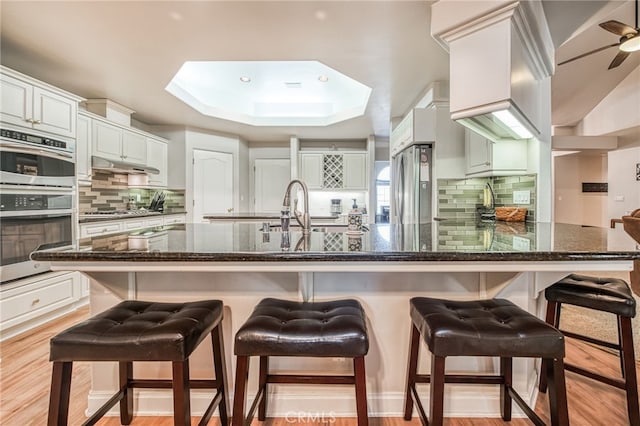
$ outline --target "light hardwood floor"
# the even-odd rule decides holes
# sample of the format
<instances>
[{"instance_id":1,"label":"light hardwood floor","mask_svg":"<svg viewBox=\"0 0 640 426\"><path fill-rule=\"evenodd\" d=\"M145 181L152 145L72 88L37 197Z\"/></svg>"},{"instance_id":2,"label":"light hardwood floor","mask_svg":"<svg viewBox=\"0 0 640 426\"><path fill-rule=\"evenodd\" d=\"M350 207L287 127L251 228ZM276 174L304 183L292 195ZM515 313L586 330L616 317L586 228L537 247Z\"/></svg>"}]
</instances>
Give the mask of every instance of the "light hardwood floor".
<instances>
[{"instance_id":1,"label":"light hardwood floor","mask_svg":"<svg viewBox=\"0 0 640 426\"><path fill-rule=\"evenodd\" d=\"M1 343L0 348L0 425L7 426L46 425L51 369L48 359L49 339L58 332L88 317L88 308L84 308L39 328ZM571 425L628 425L624 395L622 391L567 372L567 385ZM567 345L567 360L578 360L581 364L608 374L618 374L618 359L606 352L582 343L569 341ZM90 387L89 363L78 362L74 363L70 413L70 424L75 425L82 423L87 404L86 397ZM510 424L516 426L532 424L526 419L515 419L507 424L500 419L446 419L445 424L452 426L488 426ZM132 426L169 426L173 424L171 417L135 417ZM370 426L411 426L420 424L416 417L409 423L400 418L371 418ZM283 418L274 418L262 423L254 420L253 425L275 426L289 426L303 423L287 421ZM329 426L356 426L355 418L338 419L332 423L304 423L306 425ZM547 422L548 403L546 395L540 395L536 409ZM99 425L120 425L118 417L111 417L100 420ZM217 419L212 419L210 425L219 425ZM194 417L193 424L197 423L198 418Z\"/></svg>"}]
</instances>

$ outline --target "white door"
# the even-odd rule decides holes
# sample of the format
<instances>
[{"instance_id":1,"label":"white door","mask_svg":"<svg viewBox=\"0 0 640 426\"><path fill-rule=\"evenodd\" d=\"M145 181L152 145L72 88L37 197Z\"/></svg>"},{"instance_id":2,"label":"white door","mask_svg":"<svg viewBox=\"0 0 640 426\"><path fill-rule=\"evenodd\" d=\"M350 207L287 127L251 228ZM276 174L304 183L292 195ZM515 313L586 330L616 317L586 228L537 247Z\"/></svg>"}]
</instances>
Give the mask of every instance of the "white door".
<instances>
[{"instance_id":1,"label":"white door","mask_svg":"<svg viewBox=\"0 0 640 426\"><path fill-rule=\"evenodd\" d=\"M255 201L254 212L280 213L285 190L290 180L290 175L291 168L289 159L256 159L254 165L255 176L254 193Z\"/></svg>"},{"instance_id":2,"label":"white door","mask_svg":"<svg viewBox=\"0 0 640 426\"><path fill-rule=\"evenodd\" d=\"M233 207L233 158L232 154L212 151L200 150L193 150L193 218L194 222L209 222L201 218L205 215L211 213L227 213L232 211Z\"/></svg>"}]
</instances>

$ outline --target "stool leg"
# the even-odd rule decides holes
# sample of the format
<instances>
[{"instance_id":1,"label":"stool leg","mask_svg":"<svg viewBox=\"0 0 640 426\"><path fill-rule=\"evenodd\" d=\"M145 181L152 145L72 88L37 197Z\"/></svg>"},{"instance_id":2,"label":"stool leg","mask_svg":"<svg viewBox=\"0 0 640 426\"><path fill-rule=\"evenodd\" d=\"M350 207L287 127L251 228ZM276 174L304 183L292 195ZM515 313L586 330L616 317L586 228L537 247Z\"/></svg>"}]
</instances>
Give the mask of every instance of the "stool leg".
<instances>
[{"instance_id":1,"label":"stool leg","mask_svg":"<svg viewBox=\"0 0 640 426\"><path fill-rule=\"evenodd\" d=\"M635 367L636 367L635 361L632 328L631 318L618 316L618 325L621 338L621 357L623 361L623 368L622 373L625 383L629 420L630 424L635 426L640 424L640 410L638 400L637 380Z\"/></svg>"},{"instance_id":2,"label":"stool leg","mask_svg":"<svg viewBox=\"0 0 640 426\"><path fill-rule=\"evenodd\" d=\"M431 360L430 391L430 405L429 426L443 426L443 410L444 394L445 372L445 357L432 355Z\"/></svg>"},{"instance_id":3,"label":"stool leg","mask_svg":"<svg viewBox=\"0 0 640 426\"><path fill-rule=\"evenodd\" d=\"M510 421L512 416L512 399L507 390L512 386L512 358L506 358L500 357L500 373L504 382L500 385L501 415L503 420Z\"/></svg>"},{"instance_id":4,"label":"stool leg","mask_svg":"<svg viewBox=\"0 0 640 426\"><path fill-rule=\"evenodd\" d=\"M230 418L229 412L230 408L229 397L229 390L227 377L227 373L224 348L224 342L221 328L222 326L222 321L212 330L211 335L213 350L215 377L218 382L218 390L223 394L218 407L220 420L222 426L227 426L229 422Z\"/></svg>"},{"instance_id":5,"label":"stool leg","mask_svg":"<svg viewBox=\"0 0 640 426\"><path fill-rule=\"evenodd\" d=\"M128 425L132 422L133 414L133 390L130 386L130 382L133 376L133 362L119 362L119 381L120 389L124 390L124 395L120 402L120 420L123 425Z\"/></svg>"},{"instance_id":6,"label":"stool leg","mask_svg":"<svg viewBox=\"0 0 640 426\"><path fill-rule=\"evenodd\" d=\"M58 426L67 425L68 421L68 415L70 392L72 373L72 362L61 362L55 361L53 366L49 407L48 420L48 426Z\"/></svg>"},{"instance_id":7,"label":"stool leg","mask_svg":"<svg viewBox=\"0 0 640 426\"><path fill-rule=\"evenodd\" d=\"M188 360L183 361L172 361L173 377L173 394L174 416L174 425L179 426L191 425L190 406L189 366Z\"/></svg>"},{"instance_id":8,"label":"stool leg","mask_svg":"<svg viewBox=\"0 0 640 426\"><path fill-rule=\"evenodd\" d=\"M564 426L569 425L564 367L563 359L545 359L547 381L549 382L549 399L551 424L555 426Z\"/></svg>"},{"instance_id":9,"label":"stool leg","mask_svg":"<svg viewBox=\"0 0 640 426\"><path fill-rule=\"evenodd\" d=\"M557 328L559 325L561 304L554 302L550 301L547 304L546 317L545 322ZM545 393L547 389L546 366L547 361L543 358L540 373L539 392Z\"/></svg>"},{"instance_id":10,"label":"stool leg","mask_svg":"<svg viewBox=\"0 0 640 426\"><path fill-rule=\"evenodd\" d=\"M262 398L259 404L258 411L258 420L263 421L266 419L267 401L267 377L269 369L269 358L266 356L260 356L259 379L259 389L263 389L262 394Z\"/></svg>"},{"instance_id":11,"label":"stool leg","mask_svg":"<svg viewBox=\"0 0 640 426\"><path fill-rule=\"evenodd\" d=\"M358 426L368 426L367 398L366 393L366 377L364 355L353 359L355 381L356 401Z\"/></svg>"},{"instance_id":12,"label":"stool leg","mask_svg":"<svg viewBox=\"0 0 640 426\"><path fill-rule=\"evenodd\" d=\"M405 399L404 420L411 420L413 409L413 400L412 393L415 386L418 358L420 334L417 328L412 324L407 372L407 379Z\"/></svg>"},{"instance_id":13,"label":"stool leg","mask_svg":"<svg viewBox=\"0 0 640 426\"><path fill-rule=\"evenodd\" d=\"M247 397L246 392L248 377L248 367L249 357L245 356L237 356L236 371L235 386L232 421L232 426L244 426L244 409L246 405L246 401Z\"/></svg>"}]
</instances>

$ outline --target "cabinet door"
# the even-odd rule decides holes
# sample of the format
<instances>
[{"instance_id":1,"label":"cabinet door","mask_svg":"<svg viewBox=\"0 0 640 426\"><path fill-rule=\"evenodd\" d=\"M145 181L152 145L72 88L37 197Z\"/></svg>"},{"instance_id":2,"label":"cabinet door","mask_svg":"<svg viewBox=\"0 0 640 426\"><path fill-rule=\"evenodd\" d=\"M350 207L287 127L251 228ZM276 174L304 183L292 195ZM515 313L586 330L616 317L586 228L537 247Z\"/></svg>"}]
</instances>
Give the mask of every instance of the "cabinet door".
<instances>
[{"instance_id":1,"label":"cabinet door","mask_svg":"<svg viewBox=\"0 0 640 426\"><path fill-rule=\"evenodd\" d=\"M343 156L343 188L348 189L367 190L368 186L367 171L367 155L364 153L345 153Z\"/></svg>"},{"instance_id":2,"label":"cabinet door","mask_svg":"<svg viewBox=\"0 0 640 426\"><path fill-rule=\"evenodd\" d=\"M31 122L26 121L32 119L32 93L33 89L31 85L6 75L0 75L0 120L17 125L31 127Z\"/></svg>"},{"instance_id":3,"label":"cabinet door","mask_svg":"<svg viewBox=\"0 0 640 426\"><path fill-rule=\"evenodd\" d=\"M73 100L38 87L34 87L33 92L33 128L69 137L76 137L76 130L77 103Z\"/></svg>"},{"instance_id":4,"label":"cabinet door","mask_svg":"<svg viewBox=\"0 0 640 426\"><path fill-rule=\"evenodd\" d=\"M79 181L87 181L91 179L91 122L90 118L83 116L78 116L77 120L76 153L76 167L77 177Z\"/></svg>"},{"instance_id":5,"label":"cabinet door","mask_svg":"<svg viewBox=\"0 0 640 426\"><path fill-rule=\"evenodd\" d=\"M147 138L147 165L156 168L161 172L158 175L150 174L148 182L150 186L167 187L168 165L168 145L164 142L148 138Z\"/></svg>"},{"instance_id":6,"label":"cabinet door","mask_svg":"<svg viewBox=\"0 0 640 426\"><path fill-rule=\"evenodd\" d=\"M472 131L467 131L465 137L465 154L467 166L467 174L473 174L487 171L491 169L492 147L492 142Z\"/></svg>"},{"instance_id":7,"label":"cabinet door","mask_svg":"<svg viewBox=\"0 0 640 426\"><path fill-rule=\"evenodd\" d=\"M92 151L94 155L117 161L122 160L121 155L122 133L122 129L104 122L96 120L92 120Z\"/></svg>"},{"instance_id":8,"label":"cabinet door","mask_svg":"<svg viewBox=\"0 0 640 426\"><path fill-rule=\"evenodd\" d=\"M122 156L125 161L138 164L146 165L147 159L147 138L143 135L131 131L123 130L122 147Z\"/></svg>"},{"instance_id":9,"label":"cabinet door","mask_svg":"<svg viewBox=\"0 0 640 426\"><path fill-rule=\"evenodd\" d=\"M302 153L300 156L300 177L303 182L305 182L309 189L323 189L323 154L319 153Z\"/></svg>"}]
</instances>

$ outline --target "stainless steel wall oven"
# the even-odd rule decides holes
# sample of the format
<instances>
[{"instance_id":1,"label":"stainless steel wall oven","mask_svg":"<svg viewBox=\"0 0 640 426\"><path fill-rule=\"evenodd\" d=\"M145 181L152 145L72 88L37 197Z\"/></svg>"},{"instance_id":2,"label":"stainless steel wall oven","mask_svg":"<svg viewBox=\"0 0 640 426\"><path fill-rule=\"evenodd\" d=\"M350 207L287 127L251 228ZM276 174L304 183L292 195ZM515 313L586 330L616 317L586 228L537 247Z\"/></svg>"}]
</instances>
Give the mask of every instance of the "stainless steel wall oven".
<instances>
[{"instance_id":1,"label":"stainless steel wall oven","mask_svg":"<svg viewBox=\"0 0 640 426\"><path fill-rule=\"evenodd\" d=\"M30 261L31 252L42 246L53 248L62 248L71 246L75 236L74 215L74 187L75 177L74 146L72 141L62 141L6 129L0 129L0 157L1 161L0 188L0 234L1 238L0 261L0 282L4 283L48 271L50 266L46 263Z\"/></svg>"}]
</instances>

